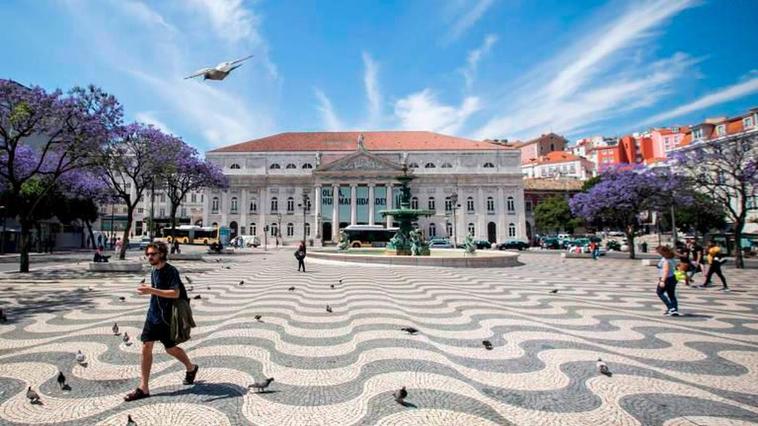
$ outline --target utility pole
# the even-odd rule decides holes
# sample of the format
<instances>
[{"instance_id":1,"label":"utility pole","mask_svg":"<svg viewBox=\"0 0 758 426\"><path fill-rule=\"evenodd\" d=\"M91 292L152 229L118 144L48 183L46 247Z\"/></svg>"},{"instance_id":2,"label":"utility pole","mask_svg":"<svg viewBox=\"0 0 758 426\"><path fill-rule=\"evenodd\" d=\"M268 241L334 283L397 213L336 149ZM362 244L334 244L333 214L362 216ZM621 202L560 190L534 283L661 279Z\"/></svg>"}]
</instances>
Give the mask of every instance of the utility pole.
<instances>
[{"instance_id":1,"label":"utility pole","mask_svg":"<svg viewBox=\"0 0 758 426\"><path fill-rule=\"evenodd\" d=\"M154 210L155 190L155 186L154 179L151 183L151 196L150 219L150 241L152 242L154 239L154 232L155 228L154 223Z\"/></svg>"}]
</instances>

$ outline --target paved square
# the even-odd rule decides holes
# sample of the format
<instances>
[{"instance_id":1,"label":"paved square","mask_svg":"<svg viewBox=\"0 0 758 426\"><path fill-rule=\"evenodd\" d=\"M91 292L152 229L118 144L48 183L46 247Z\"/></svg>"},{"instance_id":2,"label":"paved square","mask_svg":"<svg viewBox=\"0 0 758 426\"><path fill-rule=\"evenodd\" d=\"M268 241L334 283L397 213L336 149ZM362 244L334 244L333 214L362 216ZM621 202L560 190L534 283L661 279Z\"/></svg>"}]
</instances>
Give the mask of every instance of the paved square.
<instances>
[{"instance_id":1,"label":"paved square","mask_svg":"<svg viewBox=\"0 0 758 426\"><path fill-rule=\"evenodd\" d=\"M114 322L137 341L149 300L133 291L142 276L100 275L85 272L85 265L51 266L28 276L0 274L0 305L8 312L9 322L0 324L0 424L124 424L129 413L139 425L308 424L340 425L359 424L523 424L746 424L758 421L758 272L727 270L732 293L679 287L681 318L662 317L663 305L654 294L656 269L619 259L561 261L556 254L522 254L523 267L493 269L448 269L351 265L307 260L308 273L298 273L291 251L282 251L175 263L201 300L192 300L197 327L184 347L201 368L196 386L184 387L182 366L156 345L150 399L124 404L122 396L138 384L140 342L127 346L110 331ZM253 393L247 385L274 376L269 393ZM408 408L394 402L391 392L405 385L408 389ZM597 374L595 360L602 356L613 372L612 378ZM31 405L24 396L29 385L41 395L42 404ZM71 391L60 391L56 379L59 368L68 378ZM77 349L87 355L86 368L74 362ZM421 330L414 337L399 330L407 325ZM492 341L493 350L483 348L484 339Z\"/></svg>"}]
</instances>

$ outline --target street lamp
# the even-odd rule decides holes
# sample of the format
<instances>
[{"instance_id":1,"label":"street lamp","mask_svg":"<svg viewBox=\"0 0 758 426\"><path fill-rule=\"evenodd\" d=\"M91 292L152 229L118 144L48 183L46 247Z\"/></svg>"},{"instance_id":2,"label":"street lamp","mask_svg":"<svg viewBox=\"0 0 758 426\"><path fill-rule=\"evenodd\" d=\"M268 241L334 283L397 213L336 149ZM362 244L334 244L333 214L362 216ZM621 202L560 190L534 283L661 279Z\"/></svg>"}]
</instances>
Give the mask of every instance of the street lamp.
<instances>
[{"instance_id":1,"label":"street lamp","mask_svg":"<svg viewBox=\"0 0 758 426\"><path fill-rule=\"evenodd\" d=\"M303 207L303 244L305 244L306 238L307 213L309 209L309 196L307 192L306 188L303 188L302 195L302 203L298 207Z\"/></svg>"},{"instance_id":2,"label":"street lamp","mask_svg":"<svg viewBox=\"0 0 758 426\"><path fill-rule=\"evenodd\" d=\"M277 219L277 224L278 224L276 232L277 244L277 246L280 242L281 236L281 225L282 215L281 213L277 213L276 215Z\"/></svg>"},{"instance_id":3,"label":"street lamp","mask_svg":"<svg viewBox=\"0 0 758 426\"><path fill-rule=\"evenodd\" d=\"M457 192L450 195L450 200L452 205L453 219L452 230L453 228L453 246L456 247L457 245L457 228L456 213L458 198Z\"/></svg>"}]
</instances>

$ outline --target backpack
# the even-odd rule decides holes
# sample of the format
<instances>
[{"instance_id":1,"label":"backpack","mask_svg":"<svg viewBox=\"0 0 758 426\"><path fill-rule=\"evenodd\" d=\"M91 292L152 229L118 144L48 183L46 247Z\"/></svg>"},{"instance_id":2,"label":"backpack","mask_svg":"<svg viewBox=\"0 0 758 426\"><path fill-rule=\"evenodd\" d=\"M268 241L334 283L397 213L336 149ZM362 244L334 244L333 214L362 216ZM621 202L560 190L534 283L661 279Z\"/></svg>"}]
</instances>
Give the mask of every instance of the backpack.
<instances>
[{"instance_id":1,"label":"backpack","mask_svg":"<svg viewBox=\"0 0 758 426\"><path fill-rule=\"evenodd\" d=\"M299 260L304 258L305 257L305 253L301 250L297 250L294 254L295 257Z\"/></svg>"}]
</instances>

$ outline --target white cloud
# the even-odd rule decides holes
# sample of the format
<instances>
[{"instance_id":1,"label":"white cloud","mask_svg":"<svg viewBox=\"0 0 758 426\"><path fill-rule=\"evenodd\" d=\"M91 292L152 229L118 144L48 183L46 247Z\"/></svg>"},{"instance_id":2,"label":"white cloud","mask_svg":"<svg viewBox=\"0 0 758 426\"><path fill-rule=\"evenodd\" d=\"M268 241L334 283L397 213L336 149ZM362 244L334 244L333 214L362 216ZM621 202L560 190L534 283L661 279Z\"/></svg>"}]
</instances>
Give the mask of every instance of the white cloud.
<instances>
[{"instance_id":1,"label":"white cloud","mask_svg":"<svg viewBox=\"0 0 758 426\"><path fill-rule=\"evenodd\" d=\"M174 132L162 121L155 117L154 112L150 111L142 111L135 114L135 121L141 122L146 124L150 124L159 129L165 133L174 134Z\"/></svg>"},{"instance_id":2,"label":"white cloud","mask_svg":"<svg viewBox=\"0 0 758 426\"><path fill-rule=\"evenodd\" d=\"M753 77L746 81L732 85L702 97L694 101L670 110L655 115L643 121L640 125L660 123L670 119L682 116L691 112L698 111L716 105L734 100L758 92L758 77Z\"/></svg>"},{"instance_id":3,"label":"white cloud","mask_svg":"<svg viewBox=\"0 0 758 426\"><path fill-rule=\"evenodd\" d=\"M413 93L404 98L397 101L395 105L395 115L399 120L402 128L410 130L426 130L455 135L471 114L481 109L479 98L475 97L466 97L459 107L440 104L432 90L427 88L419 92Z\"/></svg>"},{"instance_id":4,"label":"white cloud","mask_svg":"<svg viewBox=\"0 0 758 426\"><path fill-rule=\"evenodd\" d=\"M687 73L696 61L680 52L670 58L647 65L627 66L627 53L667 20L695 4L696 0L650 0L643 2L634 2L614 20L589 32L586 37L570 46L555 60L548 61L527 75L524 84L515 88L509 93L500 113L475 132L477 138L527 138L548 130L564 132L612 117L620 113L650 105L669 92L674 81Z\"/></svg>"},{"instance_id":5,"label":"white cloud","mask_svg":"<svg viewBox=\"0 0 758 426\"><path fill-rule=\"evenodd\" d=\"M476 0L475 4L471 7L471 2L466 1L458 2L457 6L452 12L457 16L451 27L451 31L449 34L449 39L454 40L458 38L462 35L478 21L493 4L495 0Z\"/></svg>"},{"instance_id":6,"label":"white cloud","mask_svg":"<svg viewBox=\"0 0 758 426\"><path fill-rule=\"evenodd\" d=\"M488 34L485 38L481 46L469 52L467 58L465 67L461 71L465 80L466 88L469 89L472 87L476 74L479 62L482 58L485 55L489 52L491 48L498 39L496 35L492 34Z\"/></svg>"},{"instance_id":7,"label":"white cloud","mask_svg":"<svg viewBox=\"0 0 758 426\"><path fill-rule=\"evenodd\" d=\"M257 29L260 24L260 18L248 9L244 7L242 0L189 0L191 4L205 12L216 34L221 38L233 42L248 40L255 42L261 42L261 38Z\"/></svg>"},{"instance_id":8,"label":"white cloud","mask_svg":"<svg viewBox=\"0 0 758 426\"><path fill-rule=\"evenodd\" d=\"M129 0L123 0L121 1L115 1L111 3L122 8L123 11L144 22L150 25L158 25L172 32L177 31L175 27L164 20L163 16L145 4L139 1Z\"/></svg>"},{"instance_id":9,"label":"white cloud","mask_svg":"<svg viewBox=\"0 0 758 426\"><path fill-rule=\"evenodd\" d=\"M329 131L345 130L343 125L337 116L330 100L320 89L317 88L313 90L318 101L317 109L318 109L322 117L322 125Z\"/></svg>"},{"instance_id":10,"label":"white cloud","mask_svg":"<svg viewBox=\"0 0 758 426\"><path fill-rule=\"evenodd\" d=\"M367 127L375 127L381 118L382 108L382 98L379 87L377 75L378 73L378 65L367 52L363 52L362 56L365 69L364 74L364 85L368 104L369 122Z\"/></svg>"}]
</instances>

